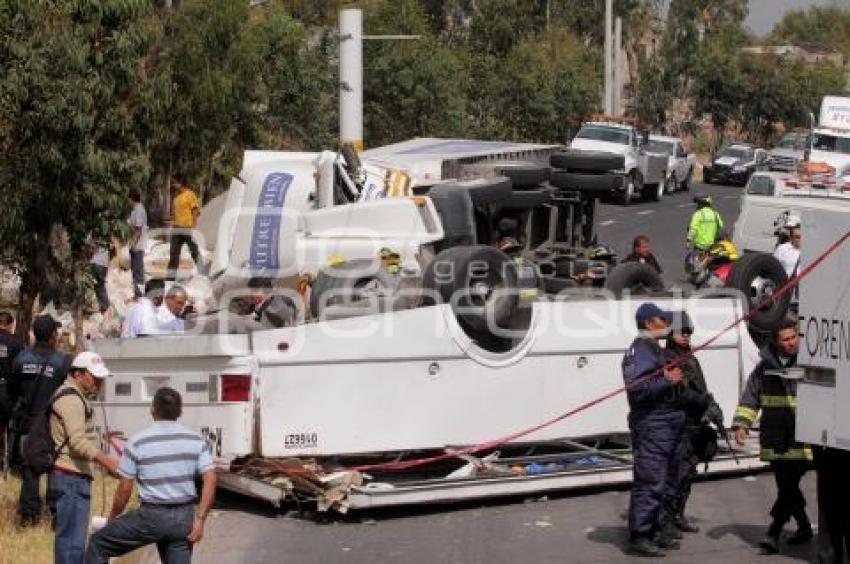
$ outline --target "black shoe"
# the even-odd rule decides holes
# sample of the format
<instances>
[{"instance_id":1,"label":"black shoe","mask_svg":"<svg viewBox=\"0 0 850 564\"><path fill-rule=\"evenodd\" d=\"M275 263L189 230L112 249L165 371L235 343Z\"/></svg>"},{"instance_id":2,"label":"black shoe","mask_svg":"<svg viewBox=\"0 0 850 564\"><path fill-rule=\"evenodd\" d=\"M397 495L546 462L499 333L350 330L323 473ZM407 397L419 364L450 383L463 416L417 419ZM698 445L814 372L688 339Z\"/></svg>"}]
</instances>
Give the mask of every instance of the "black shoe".
<instances>
[{"instance_id":1,"label":"black shoe","mask_svg":"<svg viewBox=\"0 0 850 564\"><path fill-rule=\"evenodd\" d=\"M696 533L700 530L698 526L690 522L685 516L679 516L673 521L677 529L684 533Z\"/></svg>"},{"instance_id":2,"label":"black shoe","mask_svg":"<svg viewBox=\"0 0 850 564\"><path fill-rule=\"evenodd\" d=\"M648 538L644 537L640 537L629 540L628 552L633 555L644 557L662 557L666 554L658 545Z\"/></svg>"},{"instance_id":3,"label":"black shoe","mask_svg":"<svg viewBox=\"0 0 850 564\"><path fill-rule=\"evenodd\" d=\"M796 531L793 535L789 537L786 541L787 544L792 546L801 545L808 543L814 536L813 532L811 528L801 528Z\"/></svg>"},{"instance_id":4,"label":"black shoe","mask_svg":"<svg viewBox=\"0 0 850 564\"><path fill-rule=\"evenodd\" d=\"M677 550L681 548L680 540L671 537L664 534L659 534L655 539L655 544L659 547L665 550Z\"/></svg>"},{"instance_id":5,"label":"black shoe","mask_svg":"<svg viewBox=\"0 0 850 564\"><path fill-rule=\"evenodd\" d=\"M670 522L663 526L661 530L660 535L670 539L681 540L683 537L682 531L672 522Z\"/></svg>"},{"instance_id":6,"label":"black shoe","mask_svg":"<svg viewBox=\"0 0 850 564\"><path fill-rule=\"evenodd\" d=\"M777 554L779 550L779 536L775 536L767 535L759 542L758 546L762 549L765 554Z\"/></svg>"}]
</instances>

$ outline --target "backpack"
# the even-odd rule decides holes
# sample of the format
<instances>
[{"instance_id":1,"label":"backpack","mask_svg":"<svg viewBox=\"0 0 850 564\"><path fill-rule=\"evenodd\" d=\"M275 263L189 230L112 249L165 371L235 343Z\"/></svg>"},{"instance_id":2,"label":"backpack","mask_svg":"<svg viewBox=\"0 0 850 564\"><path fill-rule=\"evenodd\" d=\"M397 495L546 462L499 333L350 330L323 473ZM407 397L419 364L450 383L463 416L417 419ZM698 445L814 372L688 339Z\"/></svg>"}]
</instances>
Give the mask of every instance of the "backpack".
<instances>
[{"instance_id":1,"label":"backpack","mask_svg":"<svg viewBox=\"0 0 850 564\"><path fill-rule=\"evenodd\" d=\"M50 428L50 414L60 417L53 409L54 403L62 397L69 395L77 395L85 408L85 402L82 396L75 390L66 388L55 395L51 400L46 410L32 416L28 433L22 438L21 451L21 456L23 464L39 474L51 471L60 451L66 446L69 440L68 435L60 445L56 446L53 440ZM90 417L89 409L86 409L86 420Z\"/></svg>"}]
</instances>

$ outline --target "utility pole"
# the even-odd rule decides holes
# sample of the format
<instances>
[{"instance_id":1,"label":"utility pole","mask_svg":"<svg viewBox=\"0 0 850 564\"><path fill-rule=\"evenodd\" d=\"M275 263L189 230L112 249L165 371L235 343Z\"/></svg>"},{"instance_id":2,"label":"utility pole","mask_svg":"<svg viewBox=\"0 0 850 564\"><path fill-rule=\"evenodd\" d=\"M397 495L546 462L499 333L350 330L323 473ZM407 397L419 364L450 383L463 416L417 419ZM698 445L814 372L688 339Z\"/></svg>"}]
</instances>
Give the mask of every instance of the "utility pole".
<instances>
[{"instance_id":1,"label":"utility pole","mask_svg":"<svg viewBox=\"0 0 850 564\"><path fill-rule=\"evenodd\" d=\"M362 11L358 9L346 9L340 11L339 20L340 47L339 124L339 130L340 144L351 143L358 152L363 150L363 123L362 116L363 94L362 39Z\"/></svg>"},{"instance_id":2,"label":"utility pole","mask_svg":"<svg viewBox=\"0 0 850 564\"><path fill-rule=\"evenodd\" d=\"M607 116L613 113L612 59L612 48L613 0L606 0L605 7L604 60L604 112Z\"/></svg>"},{"instance_id":3,"label":"utility pole","mask_svg":"<svg viewBox=\"0 0 850 564\"><path fill-rule=\"evenodd\" d=\"M613 114L618 115L622 115L623 111L622 104L623 76L623 68L622 29L622 17L616 17L615 22L613 64L614 69L613 76Z\"/></svg>"},{"instance_id":4,"label":"utility pole","mask_svg":"<svg viewBox=\"0 0 850 564\"><path fill-rule=\"evenodd\" d=\"M339 16L339 61L340 71L339 94L339 145L350 143L359 153L363 148L363 67L362 44L363 40L411 40L420 39L421 35L362 35L362 10L355 8L341 10Z\"/></svg>"}]
</instances>

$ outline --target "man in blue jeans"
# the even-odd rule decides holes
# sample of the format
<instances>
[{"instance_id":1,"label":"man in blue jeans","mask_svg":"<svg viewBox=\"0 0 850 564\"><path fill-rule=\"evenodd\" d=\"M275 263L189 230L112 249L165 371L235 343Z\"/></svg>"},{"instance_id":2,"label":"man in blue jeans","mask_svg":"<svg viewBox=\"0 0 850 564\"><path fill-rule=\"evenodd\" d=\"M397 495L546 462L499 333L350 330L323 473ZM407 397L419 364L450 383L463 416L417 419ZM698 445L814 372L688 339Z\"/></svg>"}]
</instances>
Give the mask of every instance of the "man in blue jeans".
<instances>
[{"instance_id":1,"label":"man in blue jeans","mask_svg":"<svg viewBox=\"0 0 850 564\"><path fill-rule=\"evenodd\" d=\"M139 190L134 188L129 191L129 199L132 210L128 220L132 233L129 243L130 261L134 293L137 298L142 296L145 282L144 263L144 257L147 244L147 214L144 206L141 202L141 194Z\"/></svg>"},{"instance_id":2,"label":"man in blue jeans","mask_svg":"<svg viewBox=\"0 0 850 564\"><path fill-rule=\"evenodd\" d=\"M50 483L51 492L56 504L54 559L55 564L83 564L90 511L91 484L94 462L113 474L118 466L118 460L107 455L97 448L98 438L87 397L96 395L109 372L100 356L93 352L82 352L77 355L72 362L68 378L51 399L49 423L51 435L58 454L54 465Z\"/></svg>"},{"instance_id":3,"label":"man in blue jeans","mask_svg":"<svg viewBox=\"0 0 850 564\"><path fill-rule=\"evenodd\" d=\"M189 430L176 422L182 411L182 400L178 392L164 386L155 393L151 408L154 424L130 438L123 453L118 470L120 482L115 494L107 525L92 536L86 556L86 564L108 564L110 557L120 556L145 545L156 544L162 564L186 564L191 562L192 546L201 540L205 521L214 500L216 479L213 459L206 441L197 433ZM134 480L139 482L140 509L122 514L132 493ZM196 508L195 480L200 475L202 482L202 492Z\"/></svg>"}]
</instances>

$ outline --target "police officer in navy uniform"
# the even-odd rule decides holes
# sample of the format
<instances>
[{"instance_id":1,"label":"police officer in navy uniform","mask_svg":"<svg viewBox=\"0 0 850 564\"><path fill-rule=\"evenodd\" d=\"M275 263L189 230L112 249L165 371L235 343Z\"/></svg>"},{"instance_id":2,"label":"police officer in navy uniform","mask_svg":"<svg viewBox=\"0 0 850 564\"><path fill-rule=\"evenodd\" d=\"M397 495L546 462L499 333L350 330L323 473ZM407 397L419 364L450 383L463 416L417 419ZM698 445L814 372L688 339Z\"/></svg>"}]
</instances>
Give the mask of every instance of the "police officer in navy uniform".
<instances>
[{"instance_id":1,"label":"police officer in navy uniform","mask_svg":"<svg viewBox=\"0 0 850 564\"><path fill-rule=\"evenodd\" d=\"M685 517L685 509L691 490L691 484L698 474L697 467L703 455L704 440L701 440L701 431L707 421L718 422L722 425L724 413L709 392L701 366L691 347L691 337L694 331L694 324L686 311L674 312L671 331L666 344L665 351L668 362L674 362L681 368L683 377L676 390L680 404L686 415L686 424L678 449L679 465L678 469L679 485L674 508L674 525L682 532L696 533L700 529Z\"/></svg>"},{"instance_id":2,"label":"police officer in navy uniform","mask_svg":"<svg viewBox=\"0 0 850 564\"><path fill-rule=\"evenodd\" d=\"M15 412L28 414L30 421L35 414L44 412L48 407L51 397L63 382L71 362L71 357L57 350L60 324L49 315L40 315L34 321L32 327L35 343L32 347L25 348L13 361L12 372L8 382L8 388L10 399L15 407ZM39 493L40 475L24 463L21 467L22 482L18 508L19 518L22 525L32 525L39 522L41 514L41 501ZM46 502L51 512L55 514L55 507L49 497ZM21 433L25 436L27 430L22 428Z\"/></svg>"},{"instance_id":3,"label":"police officer in navy uniform","mask_svg":"<svg viewBox=\"0 0 850 564\"><path fill-rule=\"evenodd\" d=\"M3 470L5 470L7 461L9 461L11 455L7 432L7 426L11 415L12 405L7 393L7 381L11 373L12 362L24 347L22 340L14 335L15 319L11 314L5 311L0 311L0 452L2 452Z\"/></svg>"},{"instance_id":4,"label":"police officer in navy uniform","mask_svg":"<svg viewBox=\"0 0 850 564\"><path fill-rule=\"evenodd\" d=\"M633 480L628 520L630 535L629 550L636 555L654 557L663 555L665 549L679 549L679 543L672 533L674 516L671 511L678 488L678 462L677 449L684 428L686 417L677 399L674 387L682 380L682 372L678 367L666 366L664 352L658 341L668 336L672 315L652 303L644 303L637 309L636 318L639 333L622 360L623 375L630 409L628 419L631 435L633 454Z\"/></svg>"}]
</instances>

